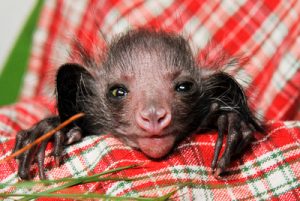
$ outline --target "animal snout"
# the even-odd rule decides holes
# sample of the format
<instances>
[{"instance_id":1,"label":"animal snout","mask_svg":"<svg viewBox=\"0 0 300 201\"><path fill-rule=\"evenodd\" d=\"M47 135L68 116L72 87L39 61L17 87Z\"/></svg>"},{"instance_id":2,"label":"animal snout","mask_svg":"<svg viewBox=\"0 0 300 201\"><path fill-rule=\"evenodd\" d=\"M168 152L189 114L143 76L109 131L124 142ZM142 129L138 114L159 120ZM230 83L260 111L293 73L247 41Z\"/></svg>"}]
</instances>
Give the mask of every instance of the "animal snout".
<instances>
[{"instance_id":1,"label":"animal snout","mask_svg":"<svg viewBox=\"0 0 300 201\"><path fill-rule=\"evenodd\" d=\"M146 131L147 132L153 135L158 135L162 133L163 129L167 127L170 124L171 120L171 114L169 110L165 108L161 107L148 107L150 108L146 108L139 110L136 114L136 121L139 127Z\"/></svg>"}]
</instances>

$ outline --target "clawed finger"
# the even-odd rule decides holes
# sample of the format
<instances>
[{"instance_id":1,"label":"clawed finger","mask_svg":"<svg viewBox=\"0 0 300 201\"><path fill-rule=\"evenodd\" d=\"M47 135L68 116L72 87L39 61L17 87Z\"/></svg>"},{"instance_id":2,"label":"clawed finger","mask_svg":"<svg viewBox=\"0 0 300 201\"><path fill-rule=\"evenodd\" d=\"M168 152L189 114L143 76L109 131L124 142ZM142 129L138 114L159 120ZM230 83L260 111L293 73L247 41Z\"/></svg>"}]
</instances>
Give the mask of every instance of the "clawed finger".
<instances>
[{"instance_id":1,"label":"clawed finger","mask_svg":"<svg viewBox=\"0 0 300 201\"><path fill-rule=\"evenodd\" d=\"M21 154L16 157L18 160L19 165L18 168L18 174L20 178L26 180L31 179L30 170L32 163L37 162L38 166L39 175L40 179L45 179L46 177L44 170L45 151L48 143L51 139L51 137L34 146L33 146ZM55 127L59 124L60 120L58 116L53 116L55 117L50 117L43 120L39 122L29 129L21 131L17 134L16 139L15 145L13 151L13 153L32 143L42 135L48 131L49 131ZM63 142L58 143L62 144Z\"/></svg>"},{"instance_id":2,"label":"clawed finger","mask_svg":"<svg viewBox=\"0 0 300 201\"><path fill-rule=\"evenodd\" d=\"M23 130L19 132L16 136L16 140L15 145L13 149L12 153L14 153L18 150L23 147L23 141L24 143L25 139L28 139L28 134L27 130ZM16 159L19 160L20 156L19 154L17 157L16 155Z\"/></svg>"},{"instance_id":3,"label":"clawed finger","mask_svg":"<svg viewBox=\"0 0 300 201\"><path fill-rule=\"evenodd\" d=\"M224 115L220 115L217 122L218 130L218 136L217 141L215 147L214 155L212 163L212 169L215 177L220 179L220 175L225 172L228 167L233 156L240 154L251 142L253 138L253 134L252 125L247 123L240 118L238 114L234 113L229 113ZM228 134L224 152L219 161L218 159L223 141L223 136L226 129L228 132Z\"/></svg>"},{"instance_id":4,"label":"clawed finger","mask_svg":"<svg viewBox=\"0 0 300 201\"><path fill-rule=\"evenodd\" d=\"M227 116L228 126L228 135L224 153L223 154L221 158L218 162L217 165L217 167L214 173L215 176L218 177L224 172L229 165L231 160L231 158L238 143L242 136L241 134L240 127L239 119L237 114L233 113L229 113Z\"/></svg>"},{"instance_id":5,"label":"clawed finger","mask_svg":"<svg viewBox=\"0 0 300 201\"><path fill-rule=\"evenodd\" d=\"M241 129L242 139L239 144L238 144L236 149L235 154L236 155L240 154L252 141L254 139L253 135L253 131L251 129L251 125L252 124L248 125L243 121L241 123Z\"/></svg>"},{"instance_id":6,"label":"clawed finger","mask_svg":"<svg viewBox=\"0 0 300 201\"><path fill-rule=\"evenodd\" d=\"M54 138L54 146L53 155L55 160L56 166L59 166L61 163L62 154L64 141L65 140L64 133L61 131L57 131L59 132L55 133Z\"/></svg>"},{"instance_id":7,"label":"clawed finger","mask_svg":"<svg viewBox=\"0 0 300 201\"><path fill-rule=\"evenodd\" d=\"M18 174L21 179L27 180L31 178L30 173L30 166L33 162L35 158L36 153L38 149L38 145L35 145L18 156L19 163ZM21 148L33 142L39 135L39 134L40 133L29 130L28 130L24 132L20 132L20 136L22 137L17 137L17 140L21 140L21 142L16 142L16 151Z\"/></svg>"},{"instance_id":8,"label":"clawed finger","mask_svg":"<svg viewBox=\"0 0 300 201\"><path fill-rule=\"evenodd\" d=\"M82 138L82 131L79 127L75 126L66 133L67 139L65 143L67 145L69 145L76 142L80 141Z\"/></svg>"},{"instance_id":9,"label":"clawed finger","mask_svg":"<svg viewBox=\"0 0 300 201\"><path fill-rule=\"evenodd\" d=\"M35 146L30 149L26 151L22 154L20 155L19 159L19 163L18 174L21 179L25 180L29 180L31 177L29 172L30 170L30 166L34 158L36 151L37 146Z\"/></svg>"},{"instance_id":10,"label":"clawed finger","mask_svg":"<svg viewBox=\"0 0 300 201\"><path fill-rule=\"evenodd\" d=\"M47 145L49 141L49 139L48 139L44 141L43 141L40 146L37 153L37 159L39 175L40 179L44 180L45 179L46 179L45 171L44 170L44 166L45 152Z\"/></svg>"},{"instance_id":11,"label":"clawed finger","mask_svg":"<svg viewBox=\"0 0 300 201\"><path fill-rule=\"evenodd\" d=\"M222 146L224 133L226 128L227 122L227 116L225 115L221 115L218 119L217 123L218 129L218 136L215 147L213 159L211 166L212 170L215 171L216 166L217 162Z\"/></svg>"}]
</instances>

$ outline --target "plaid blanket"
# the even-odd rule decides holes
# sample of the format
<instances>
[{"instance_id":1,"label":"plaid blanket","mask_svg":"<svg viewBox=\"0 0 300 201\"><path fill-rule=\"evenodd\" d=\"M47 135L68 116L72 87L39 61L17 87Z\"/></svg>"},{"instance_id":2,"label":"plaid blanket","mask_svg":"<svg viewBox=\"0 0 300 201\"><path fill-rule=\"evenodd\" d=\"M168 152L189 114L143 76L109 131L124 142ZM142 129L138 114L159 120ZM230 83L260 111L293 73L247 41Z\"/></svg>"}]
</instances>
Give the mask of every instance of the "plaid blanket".
<instances>
[{"instance_id":1,"label":"plaid blanket","mask_svg":"<svg viewBox=\"0 0 300 201\"><path fill-rule=\"evenodd\" d=\"M300 122L291 121L283 122L268 122L267 135L256 134L256 139L243 156L233 161L226 176L218 181L212 174L210 164L212 160L214 147L217 135L216 133L195 134L188 137L178 145L168 157L160 161L152 161L140 152L129 147L110 134L86 137L83 141L67 148L63 157L64 162L60 167L56 167L53 159L50 155L51 145L47 150L45 163L48 179L54 179L71 176L76 177L99 173L114 168L135 164L141 164L135 168L122 171L111 176L135 178L143 177L143 180L129 181L110 181L81 185L74 188L68 192L94 192L120 196L144 196L148 197L161 196L171 192L177 190L171 199L178 200L264 200L269 199L300 200L300 147ZM33 121L40 117L39 110L48 108L48 103L38 105L36 101L21 102L12 107L0 109L0 120L5 123L5 127L1 126L0 160L11 153L14 143L14 137L8 135L19 129L14 120L29 119ZM27 193L45 190L44 188L40 189L23 190L19 188L9 187L8 184L12 184L18 181L16 160L11 160L0 164L0 181L8 187L1 188L0 192L8 192ZM30 171L38 180L36 164ZM193 184L182 188L178 187L185 184ZM23 113L22 117L15 117L18 113ZM3 116L11 118L6 120Z\"/></svg>"},{"instance_id":2,"label":"plaid blanket","mask_svg":"<svg viewBox=\"0 0 300 201\"><path fill-rule=\"evenodd\" d=\"M50 0L45 3L35 35L31 57L19 103L0 108L0 160L11 153L15 135L18 130L27 128L42 118L55 112L53 93L55 69L62 64L72 60L67 53L75 53L74 37L93 55L103 47L104 39L109 41L114 35L128 29L143 26L150 26L178 32L189 38L195 52L201 59L201 51L206 49L212 42L216 49L220 48L230 55L246 55L249 61L243 67L232 72L236 78L247 82L243 84L246 88L250 103L261 119L268 120L266 135L256 134L256 140L245 154L233 162L226 177L219 181L212 176L210 166L217 133L193 134L178 145L171 155L161 161L152 161L139 152L123 144L110 134L86 137L83 141L69 147L64 154L64 163L59 167L55 167L53 159L49 156L51 147L47 148L46 169L48 178L53 179L68 176L75 177L97 173L113 168L131 164L142 164L138 167L120 172L116 175L136 178L143 176L144 180L104 182L82 185L74 189L74 192L98 192L112 195L143 196L160 196L177 189L176 194L171 197L175 200L262 200L268 199L300 200L300 188L299 184L300 168L299 160L300 150L299 146L300 122L286 120L300 120L300 60L300 1L287 1L178 1L172 0L154 1L124 1L118 0L110 1L76 0L54 1ZM0 180L2 184L11 184L17 181L17 165L15 160L0 164ZM4 186L0 192L20 192L20 190ZM37 175L37 167L35 166L30 170L33 175ZM193 184L179 189L178 184Z\"/></svg>"}]
</instances>

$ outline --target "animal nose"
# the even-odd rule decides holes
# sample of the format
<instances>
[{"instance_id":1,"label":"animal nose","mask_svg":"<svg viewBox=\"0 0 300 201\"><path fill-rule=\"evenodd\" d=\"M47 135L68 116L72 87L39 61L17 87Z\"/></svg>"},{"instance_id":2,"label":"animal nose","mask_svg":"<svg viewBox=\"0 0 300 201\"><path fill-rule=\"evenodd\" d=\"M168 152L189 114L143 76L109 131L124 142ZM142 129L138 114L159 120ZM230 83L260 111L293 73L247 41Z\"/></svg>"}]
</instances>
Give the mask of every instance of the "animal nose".
<instances>
[{"instance_id":1,"label":"animal nose","mask_svg":"<svg viewBox=\"0 0 300 201\"><path fill-rule=\"evenodd\" d=\"M136 117L136 119L138 126L149 133L156 135L159 135L162 131L165 128L170 124L171 120L171 114L168 110L164 108L151 107L149 108L143 109L137 112Z\"/></svg>"}]
</instances>

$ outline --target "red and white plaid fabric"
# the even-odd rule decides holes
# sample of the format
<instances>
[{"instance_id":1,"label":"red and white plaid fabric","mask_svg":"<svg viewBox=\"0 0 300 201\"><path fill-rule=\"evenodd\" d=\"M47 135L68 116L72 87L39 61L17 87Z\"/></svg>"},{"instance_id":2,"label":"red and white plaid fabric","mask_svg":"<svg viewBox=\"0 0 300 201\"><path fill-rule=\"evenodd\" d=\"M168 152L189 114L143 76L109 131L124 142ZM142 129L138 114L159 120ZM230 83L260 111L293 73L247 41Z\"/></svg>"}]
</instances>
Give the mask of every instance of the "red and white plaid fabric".
<instances>
[{"instance_id":1,"label":"red and white plaid fabric","mask_svg":"<svg viewBox=\"0 0 300 201\"><path fill-rule=\"evenodd\" d=\"M50 0L45 3L34 38L34 42L28 70L19 103L0 109L0 124L1 158L9 154L13 145L16 132L31 125L40 119L54 112L53 82L56 68L70 60L69 52L74 52L74 38L81 42L84 47L93 53L103 47L103 39L109 40L117 34L133 28L143 26L160 28L177 32L188 38L196 54L212 43L230 55L243 55L249 57L246 65L234 72L236 77L247 82L245 86L253 108L263 120L274 120L268 123L269 128L267 136L261 137L241 159L233 163L230 169L231 174L223 180L217 180L211 176L210 166L216 134L194 135L185 140L167 159L160 162L151 161L138 152L131 149L109 135L87 137L82 142L68 148L65 154L63 167L55 168L50 156L46 160L47 174L51 179L66 176L77 176L100 172L119 165L147 162L142 168L119 173L128 176L147 176L146 180L130 182L112 182L78 187L82 191L104 192L113 195L157 196L174 190L173 183L190 182L194 183L193 187L186 187L178 191L173 198L180 200L206 199L221 200L242 200L271 199L300 200L300 166L299 162L300 150L300 123L286 120L300 120L300 2L296 0L286 1L197 1L187 0L183 1L167 0L158 1L92 0ZM17 167L14 161L0 164L0 182L14 183L17 179L16 172ZM36 166L32 172L36 174ZM9 191L4 188L2 192Z\"/></svg>"}]
</instances>

